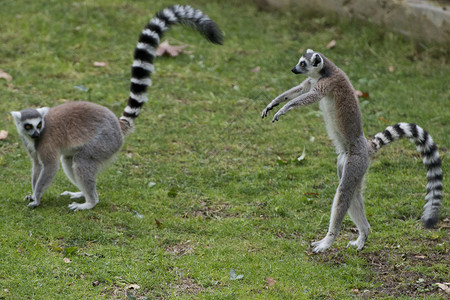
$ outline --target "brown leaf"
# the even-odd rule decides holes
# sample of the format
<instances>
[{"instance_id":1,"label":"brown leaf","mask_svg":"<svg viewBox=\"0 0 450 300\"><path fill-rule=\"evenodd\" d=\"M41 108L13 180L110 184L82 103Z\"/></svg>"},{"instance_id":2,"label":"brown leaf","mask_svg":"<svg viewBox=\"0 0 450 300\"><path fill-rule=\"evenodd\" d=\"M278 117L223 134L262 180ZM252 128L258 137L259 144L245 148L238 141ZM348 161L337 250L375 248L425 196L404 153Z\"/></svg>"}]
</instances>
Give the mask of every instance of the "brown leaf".
<instances>
[{"instance_id":1,"label":"brown leaf","mask_svg":"<svg viewBox=\"0 0 450 300\"><path fill-rule=\"evenodd\" d=\"M155 217L155 222L157 226L157 227L161 227L162 226L162 222L161 222L157 219Z\"/></svg>"},{"instance_id":2,"label":"brown leaf","mask_svg":"<svg viewBox=\"0 0 450 300\"><path fill-rule=\"evenodd\" d=\"M9 74L0 69L0 79L2 78L9 82L10 81L12 80L12 76Z\"/></svg>"},{"instance_id":3,"label":"brown leaf","mask_svg":"<svg viewBox=\"0 0 450 300\"><path fill-rule=\"evenodd\" d=\"M334 48L336 44L336 40L331 40L326 46L327 50L328 49Z\"/></svg>"},{"instance_id":4,"label":"brown leaf","mask_svg":"<svg viewBox=\"0 0 450 300\"><path fill-rule=\"evenodd\" d=\"M69 258L65 257L64 259L63 257L63 261L68 264L69 263L71 263L71 260Z\"/></svg>"},{"instance_id":5,"label":"brown leaf","mask_svg":"<svg viewBox=\"0 0 450 300\"><path fill-rule=\"evenodd\" d=\"M380 120L386 123L391 123L386 119L385 119L382 117L378 117L379 119Z\"/></svg>"},{"instance_id":6,"label":"brown leaf","mask_svg":"<svg viewBox=\"0 0 450 300\"><path fill-rule=\"evenodd\" d=\"M166 54L172 57L178 56L179 54L183 53L183 49L187 47L187 45L183 44L184 45L176 46L170 45L168 41L166 40L160 44L156 51L156 55L159 56Z\"/></svg>"},{"instance_id":7,"label":"brown leaf","mask_svg":"<svg viewBox=\"0 0 450 300\"><path fill-rule=\"evenodd\" d=\"M268 276L266 278L266 285L267 287L271 287L275 285L276 283L276 281L272 278Z\"/></svg>"},{"instance_id":8,"label":"brown leaf","mask_svg":"<svg viewBox=\"0 0 450 300\"><path fill-rule=\"evenodd\" d=\"M391 73L395 71L393 70L395 70L393 66L392 65L388 67L389 72L391 72Z\"/></svg>"},{"instance_id":9,"label":"brown leaf","mask_svg":"<svg viewBox=\"0 0 450 300\"><path fill-rule=\"evenodd\" d=\"M94 61L93 65L96 67L106 67L108 63L106 62L102 62Z\"/></svg>"},{"instance_id":10,"label":"brown leaf","mask_svg":"<svg viewBox=\"0 0 450 300\"><path fill-rule=\"evenodd\" d=\"M8 134L8 132L4 130L0 130L0 140L3 140L7 138Z\"/></svg>"},{"instance_id":11,"label":"brown leaf","mask_svg":"<svg viewBox=\"0 0 450 300\"><path fill-rule=\"evenodd\" d=\"M362 98L369 98L369 93L367 92L362 92L359 90L355 90L355 93L357 97Z\"/></svg>"},{"instance_id":12,"label":"brown leaf","mask_svg":"<svg viewBox=\"0 0 450 300\"><path fill-rule=\"evenodd\" d=\"M256 73L260 71L260 67L258 66L256 67L251 69L250 71L254 73Z\"/></svg>"}]
</instances>

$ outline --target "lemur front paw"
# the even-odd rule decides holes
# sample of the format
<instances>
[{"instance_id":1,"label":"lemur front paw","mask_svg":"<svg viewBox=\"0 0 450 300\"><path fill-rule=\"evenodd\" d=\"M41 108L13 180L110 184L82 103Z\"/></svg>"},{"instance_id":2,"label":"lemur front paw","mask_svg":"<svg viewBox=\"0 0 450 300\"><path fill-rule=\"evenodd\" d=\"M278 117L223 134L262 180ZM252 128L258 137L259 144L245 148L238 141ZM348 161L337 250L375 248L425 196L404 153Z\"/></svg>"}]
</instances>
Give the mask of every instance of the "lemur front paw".
<instances>
[{"instance_id":1,"label":"lemur front paw","mask_svg":"<svg viewBox=\"0 0 450 300\"><path fill-rule=\"evenodd\" d=\"M269 111L271 110L278 105L279 105L278 103L273 105L271 104L269 104L262 112L261 116L262 118L267 117Z\"/></svg>"},{"instance_id":2,"label":"lemur front paw","mask_svg":"<svg viewBox=\"0 0 450 300\"><path fill-rule=\"evenodd\" d=\"M274 116L272 120L272 122L278 121L280 117L281 116L285 114L286 112L286 111L282 109L278 111Z\"/></svg>"},{"instance_id":3,"label":"lemur front paw","mask_svg":"<svg viewBox=\"0 0 450 300\"><path fill-rule=\"evenodd\" d=\"M314 253L318 253L326 251L332 244L334 241L333 237L327 236L325 238L319 241L311 243L310 247L314 247L313 251Z\"/></svg>"},{"instance_id":4,"label":"lemur front paw","mask_svg":"<svg viewBox=\"0 0 450 300\"><path fill-rule=\"evenodd\" d=\"M59 195L64 196L70 196L70 199L74 199L83 198L84 196L82 192L73 192L65 191Z\"/></svg>"},{"instance_id":5,"label":"lemur front paw","mask_svg":"<svg viewBox=\"0 0 450 300\"><path fill-rule=\"evenodd\" d=\"M87 203L89 202L81 203L74 202L70 204L69 203L68 208L74 211L75 212L79 210L85 210L93 208L95 205L96 204Z\"/></svg>"},{"instance_id":6,"label":"lemur front paw","mask_svg":"<svg viewBox=\"0 0 450 300\"><path fill-rule=\"evenodd\" d=\"M39 201L35 199L34 199L33 195L27 195L24 199L24 200L31 201L28 205L28 207L33 208L34 208L40 205L40 201Z\"/></svg>"}]
</instances>

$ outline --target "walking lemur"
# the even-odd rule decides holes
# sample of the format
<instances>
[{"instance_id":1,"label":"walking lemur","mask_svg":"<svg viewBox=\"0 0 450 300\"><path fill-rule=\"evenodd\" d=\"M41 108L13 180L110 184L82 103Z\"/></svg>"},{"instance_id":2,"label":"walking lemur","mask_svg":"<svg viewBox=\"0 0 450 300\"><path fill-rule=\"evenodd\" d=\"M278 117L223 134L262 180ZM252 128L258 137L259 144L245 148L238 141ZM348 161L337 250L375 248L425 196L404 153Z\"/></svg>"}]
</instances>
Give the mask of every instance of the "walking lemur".
<instances>
[{"instance_id":1,"label":"walking lemur","mask_svg":"<svg viewBox=\"0 0 450 300\"><path fill-rule=\"evenodd\" d=\"M403 137L407 137L417 145L417 150L422 154L423 162L428 170L427 175L428 179L426 201L422 218L425 227L431 227L437 223L439 218L439 211L442 204L442 177L441 161L437 148L429 134L418 125L407 123L400 123L387 127L384 131L379 133L372 139L366 140L362 128L361 114L358 101L353 87L345 73L320 53L308 49L292 70L295 74L304 74L309 77L299 85L281 94L268 104L262 113L262 118L266 117L269 111L284 101L290 100L275 115L272 121L278 121L280 117L296 106L304 106L320 101L319 106L323 113L327 131L336 148L338 154L337 163L337 170L339 181L339 185L333 200L329 228L325 238L311 244L314 252L322 252L329 248L336 239L342 222L347 211L359 230L359 236L356 241L351 241L348 245L362 249L369 233L370 227L365 215L362 194L363 178L370 164L369 156L374 155L379 148Z\"/></svg>"},{"instance_id":2,"label":"walking lemur","mask_svg":"<svg viewBox=\"0 0 450 300\"><path fill-rule=\"evenodd\" d=\"M138 116L143 105L147 100L147 87L151 85L150 75L154 70L153 61L155 57L155 51L160 42L163 33L168 30L171 25L178 24L189 25L197 30L213 43L222 44L223 36L217 24L199 10L186 6L175 5L161 10L153 17L142 31L137 45L134 52L134 58L131 70L130 92L127 106L119 120L110 110L102 106L87 102L70 102L52 108L28 109L11 112L20 136L33 162L32 177L32 194L26 197L30 201L29 206L34 207L39 206L43 194L52 182L59 168L58 158L61 158L63 168L67 176L81 191L76 193L65 192L61 195L69 195L73 198L85 197L85 203L74 202L68 206L74 211L93 208L98 202L98 197L96 189L96 175L105 164L112 159L122 146L124 137L133 130L133 121Z\"/></svg>"}]
</instances>

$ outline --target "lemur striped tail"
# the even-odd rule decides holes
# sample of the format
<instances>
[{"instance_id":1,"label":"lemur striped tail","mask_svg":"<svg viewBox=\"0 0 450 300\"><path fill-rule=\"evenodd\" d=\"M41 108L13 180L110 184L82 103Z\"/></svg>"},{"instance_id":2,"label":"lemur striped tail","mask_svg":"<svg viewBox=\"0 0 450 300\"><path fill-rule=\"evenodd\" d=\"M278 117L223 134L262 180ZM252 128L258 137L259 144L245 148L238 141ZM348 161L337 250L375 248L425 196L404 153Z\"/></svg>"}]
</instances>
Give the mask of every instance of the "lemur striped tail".
<instances>
[{"instance_id":1,"label":"lemur striped tail","mask_svg":"<svg viewBox=\"0 0 450 300\"><path fill-rule=\"evenodd\" d=\"M374 154L377 150L386 145L403 137L407 137L412 142L416 144L418 150L422 156L423 163L427 168L427 193L425 198L426 202L422 218L422 221L425 227L429 228L433 226L438 222L440 209L442 205L443 185L442 186L443 175L441 165L441 159L439 155L438 150L431 137L427 132L416 124L406 123L400 123L387 127L384 131L375 135L373 139L368 141L369 151Z\"/></svg>"},{"instance_id":2,"label":"lemur striped tail","mask_svg":"<svg viewBox=\"0 0 450 300\"><path fill-rule=\"evenodd\" d=\"M128 99L128 103L120 119L120 123L122 131L125 135L133 129L133 121L139 114L144 103L148 101L147 94L147 87L151 86L151 81L150 76L154 71L153 61L155 57L155 52L160 42L164 32L168 30L171 25L180 24L191 26L207 38L211 43L222 44L223 40L223 36L217 24L201 11L188 6L173 5L158 12L149 22L141 32L137 46L134 52L134 60L132 65L131 74L130 94Z\"/></svg>"}]
</instances>

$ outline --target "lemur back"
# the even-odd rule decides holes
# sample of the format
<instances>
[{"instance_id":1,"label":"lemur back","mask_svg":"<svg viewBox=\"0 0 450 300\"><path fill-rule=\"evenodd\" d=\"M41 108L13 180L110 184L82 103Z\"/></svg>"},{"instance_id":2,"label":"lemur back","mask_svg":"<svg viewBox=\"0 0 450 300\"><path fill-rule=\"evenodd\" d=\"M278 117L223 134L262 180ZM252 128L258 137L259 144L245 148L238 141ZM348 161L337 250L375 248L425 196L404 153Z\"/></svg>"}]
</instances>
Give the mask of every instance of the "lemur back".
<instances>
[{"instance_id":1,"label":"lemur back","mask_svg":"<svg viewBox=\"0 0 450 300\"><path fill-rule=\"evenodd\" d=\"M210 41L217 44L222 44L223 37L218 25L202 12L189 6L182 6L176 5L161 10L150 21L141 33L138 44L135 49L131 73L130 95L126 107L120 120L107 108L99 105L87 102L70 102L51 108L29 109L11 113L13 117L20 136L33 162L32 179L32 187L33 193L25 198L31 201L29 207L35 207L39 205L43 194L53 180L59 168L58 158L61 158L62 167L70 181L79 188L80 192L65 192L61 195L68 195L72 198L84 197L87 201L81 204L76 202L71 203L68 207L74 211L93 208L98 202L98 196L96 190L96 176L103 166L109 162L122 147L124 136L130 133L134 126L133 121L138 116L143 105L147 100L147 87L151 85L150 75L154 70L153 61L155 57L155 51L161 40L162 34L175 24L189 25L201 33Z\"/></svg>"},{"instance_id":2,"label":"lemur back","mask_svg":"<svg viewBox=\"0 0 450 300\"><path fill-rule=\"evenodd\" d=\"M362 249L369 233L370 227L365 214L362 193L363 180L370 162L369 156L375 154L378 149L402 137L407 137L417 145L417 150L422 154L423 162L428 170L427 175L428 179L426 201L422 220L425 227L432 227L438 222L440 208L442 204L442 176L441 161L437 148L429 134L418 125L406 123L400 123L389 127L381 133L376 134L374 138L368 141L363 134L361 116L358 100L353 87L344 72L321 54L308 49L292 70L296 74L304 74L309 76L299 85L281 94L268 104L261 114L263 118L267 116L269 111L281 103L290 100L275 115L272 122L278 121L280 117L296 106L305 106L318 101L324 117L328 134L333 141L338 153L337 164L339 184L333 201L329 228L325 238L311 244L314 252L322 252L329 248L336 238L344 217L347 211L360 232L357 240L350 242L348 246L355 246L358 250Z\"/></svg>"}]
</instances>

